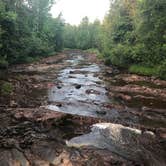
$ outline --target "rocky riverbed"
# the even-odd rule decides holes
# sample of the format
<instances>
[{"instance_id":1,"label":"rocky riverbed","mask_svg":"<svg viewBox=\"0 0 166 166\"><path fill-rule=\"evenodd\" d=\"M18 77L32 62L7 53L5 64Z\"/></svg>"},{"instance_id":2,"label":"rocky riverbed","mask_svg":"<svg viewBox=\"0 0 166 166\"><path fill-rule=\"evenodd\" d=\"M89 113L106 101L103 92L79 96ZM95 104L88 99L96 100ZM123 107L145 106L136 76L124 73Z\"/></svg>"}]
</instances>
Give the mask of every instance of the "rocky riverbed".
<instances>
[{"instance_id":1,"label":"rocky riverbed","mask_svg":"<svg viewBox=\"0 0 166 166\"><path fill-rule=\"evenodd\" d=\"M161 80L151 77L140 76L121 71L112 66L107 66L93 54L88 54L74 49L74 51L67 51L32 64L20 65L13 66L7 71L1 72L1 78L0 83L8 82L12 84L13 90L10 95L5 95L1 93L0 100L0 119L1 123L0 128L0 165L5 166L54 166L66 166L71 165L75 166L86 165L95 165L99 166L106 165L166 165L166 81Z\"/></svg>"}]
</instances>

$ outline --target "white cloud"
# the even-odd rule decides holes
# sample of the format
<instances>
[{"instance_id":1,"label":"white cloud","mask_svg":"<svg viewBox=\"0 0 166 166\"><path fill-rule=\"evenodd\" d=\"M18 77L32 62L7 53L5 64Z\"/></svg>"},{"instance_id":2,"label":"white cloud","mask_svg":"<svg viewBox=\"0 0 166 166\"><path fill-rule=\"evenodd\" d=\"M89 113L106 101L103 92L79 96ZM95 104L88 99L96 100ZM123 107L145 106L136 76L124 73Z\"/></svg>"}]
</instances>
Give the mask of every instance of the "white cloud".
<instances>
[{"instance_id":1,"label":"white cloud","mask_svg":"<svg viewBox=\"0 0 166 166\"><path fill-rule=\"evenodd\" d=\"M60 12L62 12L63 17L66 21L67 23L74 24L79 24L82 18L86 16L88 16L90 20L90 21L94 21L96 19L102 20L104 17L109 8L109 0L58 0L56 4L52 7L51 14L54 16L52 17L57 17Z\"/></svg>"}]
</instances>

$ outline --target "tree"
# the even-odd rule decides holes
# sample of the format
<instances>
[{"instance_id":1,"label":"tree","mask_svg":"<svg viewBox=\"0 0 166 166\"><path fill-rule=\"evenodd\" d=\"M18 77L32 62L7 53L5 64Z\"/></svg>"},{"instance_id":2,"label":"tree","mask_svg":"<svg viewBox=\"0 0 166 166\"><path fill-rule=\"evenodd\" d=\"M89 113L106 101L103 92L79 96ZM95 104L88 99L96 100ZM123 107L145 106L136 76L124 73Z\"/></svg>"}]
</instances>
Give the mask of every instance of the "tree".
<instances>
[{"instance_id":1,"label":"tree","mask_svg":"<svg viewBox=\"0 0 166 166\"><path fill-rule=\"evenodd\" d=\"M166 53L165 55L166 49L166 44L165 46L166 38L166 17L165 13L166 9L166 1L164 0L144 0L139 3L139 12L138 14L139 22L136 23L137 31L136 30L137 36L137 46L141 45L141 46L138 51L142 53L141 59L142 63L149 65L152 65L161 64L159 63L166 59Z\"/></svg>"},{"instance_id":2,"label":"tree","mask_svg":"<svg viewBox=\"0 0 166 166\"><path fill-rule=\"evenodd\" d=\"M63 21L61 17L56 18L52 18L49 11L55 0L2 0L0 3L0 36L1 34L0 43L0 53L1 51L0 59L1 63L5 61L10 64L14 63L18 63L27 62L31 61L39 56L44 56L48 55L52 52L57 51L62 49L63 45Z\"/></svg>"},{"instance_id":3,"label":"tree","mask_svg":"<svg viewBox=\"0 0 166 166\"><path fill-rule=\"evenodd\" d=\"M84 17L81 22L78 26L72 26L68 24L65 25L64 38L64 43L65 47L70 48L76 48L85 50L91 48L95 48L99 47L99 43L100 23L98 20L94 21L94 23L90 23L88 17Z\"/></svg>"},{"instance_id":4,"label":"tree","mask_svg":"<svg viewBox=\"0 0 166 166\"><path fill-rule=\"evenodd\" d=\"M108 14L105 18L103 25L103 34L102 51L106 58L112 62L113 64L123 66L127 65L132 62L131 53L131 46L134 45L135 41L134 28L135 30L134 23L134 18L135 14L133 12L133 7L135 10L136 2L137 1L131 0L116 0L110 5L110 10Z\"/></svg>"}]
</instances>

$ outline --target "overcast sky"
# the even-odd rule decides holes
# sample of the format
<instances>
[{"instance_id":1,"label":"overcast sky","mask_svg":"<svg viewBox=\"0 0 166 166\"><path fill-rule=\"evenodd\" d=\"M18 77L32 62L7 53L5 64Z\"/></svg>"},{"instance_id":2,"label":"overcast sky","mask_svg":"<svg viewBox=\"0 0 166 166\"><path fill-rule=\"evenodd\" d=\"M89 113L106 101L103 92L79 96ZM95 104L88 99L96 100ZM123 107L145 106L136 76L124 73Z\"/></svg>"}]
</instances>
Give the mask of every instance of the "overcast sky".
<instances>
[{"instance_id":1,"label":"overcast sky","mask_svg":"<svg viewBox=\"0 0 166 166\"><path fill-rule=\"evenodd\" d=\"M54 17L58 16L59 13L62 12L63 17L67 23L73 24L75 25L79 24L82 18L86 16L88 16L90 20L90 21L94 21L96 19L103 20L104 16L108 10L109 8L109 0L57 0L56 4L53 6L51 12L53 16Z\"/></svg>"}]
</instances>

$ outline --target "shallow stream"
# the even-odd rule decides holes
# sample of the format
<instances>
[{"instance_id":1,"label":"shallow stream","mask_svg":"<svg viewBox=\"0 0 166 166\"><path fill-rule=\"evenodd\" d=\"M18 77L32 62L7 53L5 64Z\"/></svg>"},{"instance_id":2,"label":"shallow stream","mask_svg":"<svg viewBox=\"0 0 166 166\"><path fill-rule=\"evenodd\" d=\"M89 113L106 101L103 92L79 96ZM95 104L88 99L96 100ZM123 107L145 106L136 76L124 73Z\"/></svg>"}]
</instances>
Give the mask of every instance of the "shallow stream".
<instances>
[{"instance_id":1,"label":"shallow stream","mask_svg":"<svg viewBox=\"0 0 166 166\"><path fill-rule=\"evenodd\" d=\"M110 102L109 97L108 99L106 88L105 90L105 85L102 79L101 79L96 75L101 71L100 67L96 64L94 64L82 63L86 61L82 55L76 55L72 54L71 59L66 61L70 64L69 65L68 67L59 72L58 78L59 84L53 87L49 90L49 101L51 104L46 108L53 110L66 113L93 117L106 118L115 118L119 115L117 110L113 109L111 110L105 107L106 104Z\"/></svg>"}]
</instances>

